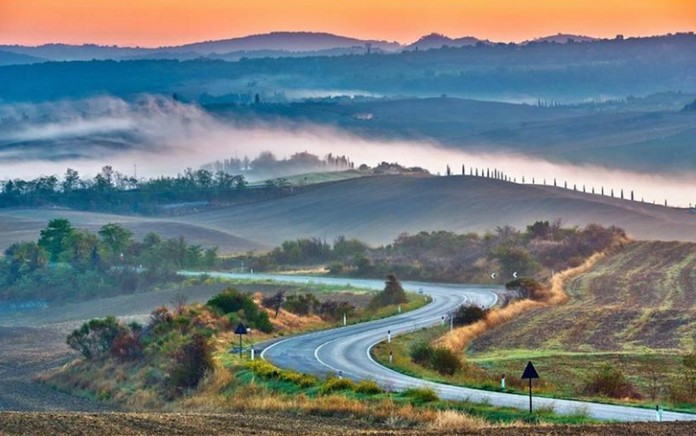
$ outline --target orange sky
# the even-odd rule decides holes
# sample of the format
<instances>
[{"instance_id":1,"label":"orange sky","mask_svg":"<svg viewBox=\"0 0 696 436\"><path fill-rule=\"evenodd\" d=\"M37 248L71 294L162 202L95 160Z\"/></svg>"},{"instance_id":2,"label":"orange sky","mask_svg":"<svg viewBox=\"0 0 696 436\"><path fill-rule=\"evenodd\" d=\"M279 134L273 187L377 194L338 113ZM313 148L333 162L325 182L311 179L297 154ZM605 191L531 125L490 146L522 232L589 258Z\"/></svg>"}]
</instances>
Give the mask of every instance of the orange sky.
<instances>
[{"instance_id":1,"label":"orange sky","mask_svg":"<svg viewBox=\"0 0 696 436\"><path fill-rule=\"evenodd\" d=\"M47 42L86 43L151 46L172 45L203 40L219 39L278 30L294 30L323 31L350 36L411 42L423 35L434 31L452 36L470 35L497 41L518 41L561 32L612 38L617 33L633 36L696 30L696 0L421 0L98 0L0 0L0 44L39 44Z\"/></svg>"}]
</instances>

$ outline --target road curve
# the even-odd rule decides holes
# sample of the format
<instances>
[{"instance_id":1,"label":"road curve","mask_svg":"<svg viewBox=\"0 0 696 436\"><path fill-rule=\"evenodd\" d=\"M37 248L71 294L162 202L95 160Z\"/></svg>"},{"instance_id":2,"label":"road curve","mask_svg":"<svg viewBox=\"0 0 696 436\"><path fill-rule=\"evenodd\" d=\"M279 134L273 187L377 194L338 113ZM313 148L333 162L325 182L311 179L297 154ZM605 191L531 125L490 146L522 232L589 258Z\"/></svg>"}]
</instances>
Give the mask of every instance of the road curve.
<instances>
[{"instance_id":1,"label":"road curve","mask_svg":"<svg viewBox=\"0 0 696 436\"><path fill-rule=\"evenodd\" d=\"M261 357L280 367L317 375L336 374L341 371L342 375L355 380L370 379L385 387L398 391L411 387L431 387L442 399L485 402L498 406L505 406L526 409L529 404L528 396L515 394L486 391L426 381L396 372L377 363L371 356L370 351L373 346L387 339L388 332L395 335L440 323L443 315L465 302L473 303L489 307L496 303L497 297L491 287L410 282L401 282L407 291L421 291L432 298L431 303L417 310L384 319L291 337L271 344L262 351ZM570 414L581 412L596 419L622 421L656 421L655 410L570 400L535 397L533 401L534 407L553 408L557 413ZM349 284L360 287L381 290L384 285L382 281L296 276L254 275L255 278L264 278L301 283L309 282L342 285ZM663 412L664 421L687 420L696 420L696 415L676 412ZM220 274L222 276L248 279L250 275Z\"/></svg>"}]
</instances>

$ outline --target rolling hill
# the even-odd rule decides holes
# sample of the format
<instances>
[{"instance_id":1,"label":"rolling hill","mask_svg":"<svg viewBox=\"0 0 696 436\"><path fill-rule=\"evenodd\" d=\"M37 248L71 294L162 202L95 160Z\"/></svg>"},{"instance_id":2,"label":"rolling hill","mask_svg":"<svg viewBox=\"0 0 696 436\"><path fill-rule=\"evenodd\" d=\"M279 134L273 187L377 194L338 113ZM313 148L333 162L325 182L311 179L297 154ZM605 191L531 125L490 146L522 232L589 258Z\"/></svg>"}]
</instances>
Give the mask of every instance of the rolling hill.
<instances>
[{"instance_id":1,"label":"rolling hill","mask_svg":"<svg viewBox=\"0 0 696 436\"><path fill-rule=\"evenodd\" d=\"M552 220L559 218L572 225L595 223L620 226L636 239L696 241L696 218L687 211L593 195L547 186L513 184L496 180L465 176L439 177L375 176L318 185L315 189L271 201L263 201L180 217L179 221L221 231L233 231L237 234L267 245L276 245L284 240L302 237L317 237L331 239L339 235L358 238L373 244L387 244L402 232L415 233L424 230L448 230L463 232L492 230L497 226L509 225L522 227L537 220Z\"/></svg>"},{"instance_id":2,"label":"rolling hill","mask_svg":"<svg viewBox=\"0 0 696 436\"><path fill-rule=\"evenodd\" d=\"M623 227L634 239L696 241L696 216L683 209L670 208L604 196L587 194L548 186L514 184L492 179L466 176L439 177L429 176L373 176L320 184L311 189L276 199L256 201L178 217L148 218L102 214L53 209L28 210L4 210L0 212L0 247L6 247L13 241L34 239L50 218L66 217L79 226L86 226L93 229L108 222L120 222L132 229L137 237L153 230L170 238L182 234L190 241L208 246L218 245L223 253L240 253L249 250L262 250L279 244L285 240L303 237L316 237L331 240L340 235L363 240L371 244L387 244L403 232L415 233L426 230L449 230L459 232L482 232L506 225L522 228L535 221L561 219L568 225L583 225L594 223Z\"/></svg>"}]
</instances>

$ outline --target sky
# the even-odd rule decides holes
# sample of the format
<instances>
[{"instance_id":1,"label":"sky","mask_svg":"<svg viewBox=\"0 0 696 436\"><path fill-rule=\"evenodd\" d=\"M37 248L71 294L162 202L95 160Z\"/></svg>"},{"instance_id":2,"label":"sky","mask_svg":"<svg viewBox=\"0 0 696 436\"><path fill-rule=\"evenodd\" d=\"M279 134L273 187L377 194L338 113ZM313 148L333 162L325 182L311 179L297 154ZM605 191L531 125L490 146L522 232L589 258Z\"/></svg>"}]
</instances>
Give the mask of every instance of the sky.
<instances>
[{"instance_id":1,"label":"sky","mask_svg":"<svg viewBox=\"0 0 696 436\"><path fill-rule=\"evenodd\" d=\"M498 41L521 41L558 33L584 34L597 37L641 36L696 30L696 0L385 0L90 0L0 0L0 44L36 45L52 42L152 47L226 38L277 31L307 31L326 32L368 39L377 39L410 43L423 35L435 32L454 37L471 36Z\"/></svg>"}]
</instances>

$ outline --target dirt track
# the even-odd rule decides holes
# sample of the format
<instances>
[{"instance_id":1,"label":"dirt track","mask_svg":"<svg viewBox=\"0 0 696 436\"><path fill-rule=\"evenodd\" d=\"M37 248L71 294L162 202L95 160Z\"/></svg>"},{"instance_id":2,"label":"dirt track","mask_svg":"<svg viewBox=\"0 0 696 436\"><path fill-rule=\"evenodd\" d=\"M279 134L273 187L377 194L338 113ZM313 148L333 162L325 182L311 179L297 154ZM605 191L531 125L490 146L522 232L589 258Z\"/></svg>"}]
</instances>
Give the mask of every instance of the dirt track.
<instances>
[{"instance_id":1,"label":"dirt track","mask_svg":"<svg viewBox=\"0 0 696 436\"><path fill-rule=\"evenodd\" d=\"M471 432L453 432L417 429L395 429L383 427L370 427L354 420L285 415L249 413L215 414L136 414L114 413L89 414L71 413L19 413L5 412L0 414L0 435L98 435L200 435L272 435L276 434L299 435L339 434L343 433L359 435L403 435L484 434L502 435L507 436L532 434L545 435L673 435L696 434L696 423L633 424L629 425L532 427L528 428L492 428Z\"/></svg>"}]
</instances>

